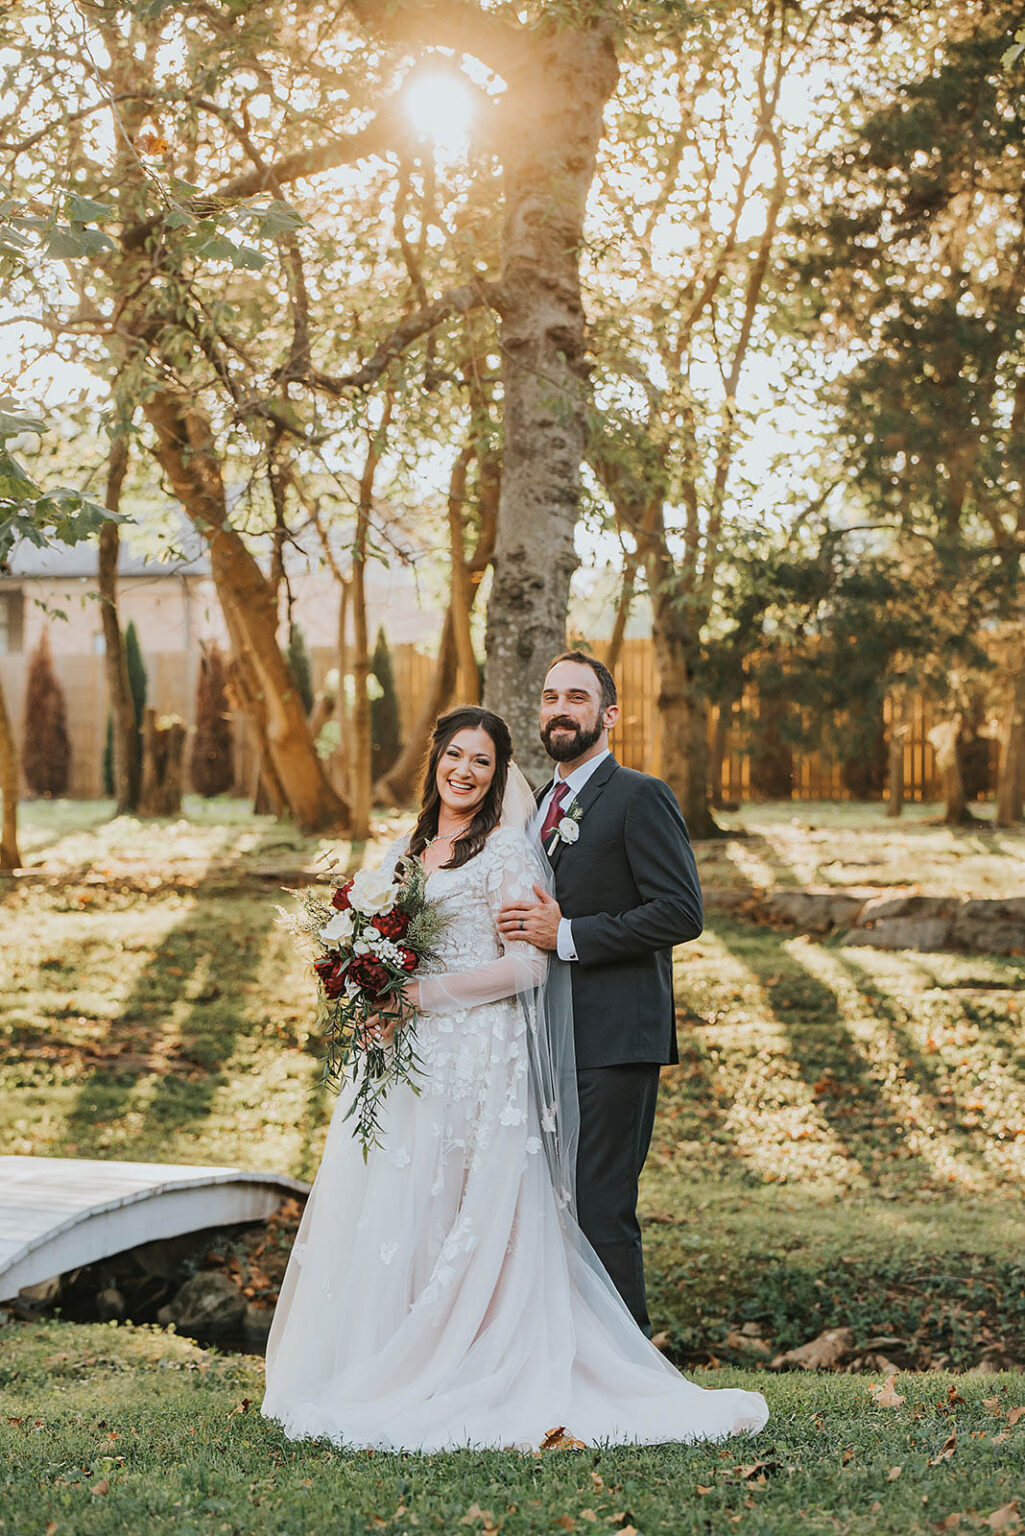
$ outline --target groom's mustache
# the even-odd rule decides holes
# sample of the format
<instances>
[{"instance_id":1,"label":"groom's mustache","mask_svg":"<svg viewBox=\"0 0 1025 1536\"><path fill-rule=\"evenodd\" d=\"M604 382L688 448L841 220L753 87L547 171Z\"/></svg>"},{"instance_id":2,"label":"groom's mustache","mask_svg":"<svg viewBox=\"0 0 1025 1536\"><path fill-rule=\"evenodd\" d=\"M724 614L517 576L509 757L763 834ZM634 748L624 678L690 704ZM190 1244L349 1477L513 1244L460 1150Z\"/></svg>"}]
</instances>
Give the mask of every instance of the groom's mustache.
<instances>
[{"instance_id":1,"label":"groom's mustache","mask_svg":"<svg viewBox=\"0 0 1025 1536\"><path fill-rule=\"evenodd\" d=\"M575 721L566 719L555 719L547 722L545 726L545 731L547 732L557 728L564 728L574 730L580 730L579 723Z\"/></svg>"}]
</instances>

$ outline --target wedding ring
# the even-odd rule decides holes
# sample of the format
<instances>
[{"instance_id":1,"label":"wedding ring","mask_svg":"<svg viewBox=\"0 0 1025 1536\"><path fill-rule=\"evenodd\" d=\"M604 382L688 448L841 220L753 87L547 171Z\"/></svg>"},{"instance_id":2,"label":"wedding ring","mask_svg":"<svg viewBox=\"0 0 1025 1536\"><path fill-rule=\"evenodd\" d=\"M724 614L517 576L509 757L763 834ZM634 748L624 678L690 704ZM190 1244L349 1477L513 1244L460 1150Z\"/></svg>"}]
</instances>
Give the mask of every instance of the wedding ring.
<instances>
[{"instance_id":1,"label":"wedding ring","mask_svg":"<svg viewBox=\"0 0 1025 1536\"><path fill-rule=\"evenodd\" d=\"M525 931L525 921L521 918L519 925L520 931Z\"/></svg>"}]
</instances>

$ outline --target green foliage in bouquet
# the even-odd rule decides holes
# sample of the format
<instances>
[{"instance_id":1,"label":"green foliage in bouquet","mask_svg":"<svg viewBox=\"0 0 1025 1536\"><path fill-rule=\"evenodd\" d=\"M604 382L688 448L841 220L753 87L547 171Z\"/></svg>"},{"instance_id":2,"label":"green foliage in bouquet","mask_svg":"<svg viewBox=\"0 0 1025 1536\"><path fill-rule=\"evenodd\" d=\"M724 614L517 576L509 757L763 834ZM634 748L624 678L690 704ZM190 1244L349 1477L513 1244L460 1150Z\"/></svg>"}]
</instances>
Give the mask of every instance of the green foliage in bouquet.
<instances>
[{"instance_id":1,"label":"green foliage in bouquet","mask_svg":"<svg viewBox=\"0 0 1025 1536\"><path fill-rule=\"evenodd\" d=\"M371 1146L380 1146L382 1105L394 1084L404 1083L417 1093L416 1075L422 1067L416 1050L416 1012L404 1008L391 1040L384 1043L368 1023L375 1015L401 1006L405 984L437 954L437 945L447 920L426 897L426 874L419 859L400 859L393 878L394 893L384 910L361 910L365 899L358 882L379 881L371 907L381 907L383 872L364 871L326 897L322 886L290 892L297 900L299 912L278 908L283 922L298 940L303 954L311 954L319 980L316 1028L325 1041L322 1080L337 1091L349 1083L353 1101L345 1117L355 1120L354 1133L360 1140L365 1161ZM329 924L351 923L350 932L341 938L322 937ZM369 955L358 954L353 946L361 940L374 946ZM401 945L392 942L382 930L401 929Z\"/></svg>"}]
</instances>

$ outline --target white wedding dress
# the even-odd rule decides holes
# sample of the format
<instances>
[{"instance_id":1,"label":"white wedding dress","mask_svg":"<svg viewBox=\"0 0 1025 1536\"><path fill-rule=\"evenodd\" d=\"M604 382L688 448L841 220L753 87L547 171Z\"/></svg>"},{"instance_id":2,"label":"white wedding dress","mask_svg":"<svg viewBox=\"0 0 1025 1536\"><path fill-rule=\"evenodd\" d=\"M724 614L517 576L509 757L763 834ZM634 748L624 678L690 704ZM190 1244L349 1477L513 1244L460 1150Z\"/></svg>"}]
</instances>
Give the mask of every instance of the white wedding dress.
<instances>
[{"instance_id":1,"label":"white wedding dress","mask_svg":"<svg viewBox=\"0 0 1025 1536\"><path fill-rule=\"evenodd\" d=\"M504 900L529 895L537 870L523 832L501 826L477 857L457 869L432 872L426 893L449 917L434 970L445 976L433 993L425 976L417 1039L423 1069L419 1096L403 1085L393 1089L385 1105L383 1144L365 1159L345 1117L350 1102L343 1089L333 1115L320 1168L297 1235L268 1342L263 1412L295 1439L322 1436L341 1446L438 1451L473 1446L536 1448L553 1426L586 1443L656 1443L714 1438L763 1427L769 1413L761 1394L734 1389L706 1390L677 1373L640 1331L554 1188L528 1063L530 1015L513 994L470 1004L469 999L513 991L526 965L536 980L548 962L541 952L516 944L506 957L494 920ZM403 839L388 852L393 863L406 846Z\"/></svg>"}]
</instances>

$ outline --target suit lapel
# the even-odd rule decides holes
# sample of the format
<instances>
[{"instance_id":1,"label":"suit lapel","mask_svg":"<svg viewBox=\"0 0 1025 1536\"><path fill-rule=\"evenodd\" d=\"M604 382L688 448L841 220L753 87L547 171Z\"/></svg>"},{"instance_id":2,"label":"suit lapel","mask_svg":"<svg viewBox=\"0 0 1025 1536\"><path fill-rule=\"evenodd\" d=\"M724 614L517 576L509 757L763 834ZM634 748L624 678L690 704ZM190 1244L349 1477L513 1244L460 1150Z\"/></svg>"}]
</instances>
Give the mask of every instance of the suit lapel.
<instances>
[{"instance_id":1,"label":"suit lapel","mask_svg":"<svg viewBox=\"0 0 1025 1536\"><path fill-rule=\"evenodd\" d=\"M583 821L613 775L620 768L617 760L610 754L592 774L572 803L579 808L581 822ZM559 861L568 845L560 839L556 839L552 852L547 856L554 870L557 866Z\"/></svg>"}]
</instances>

